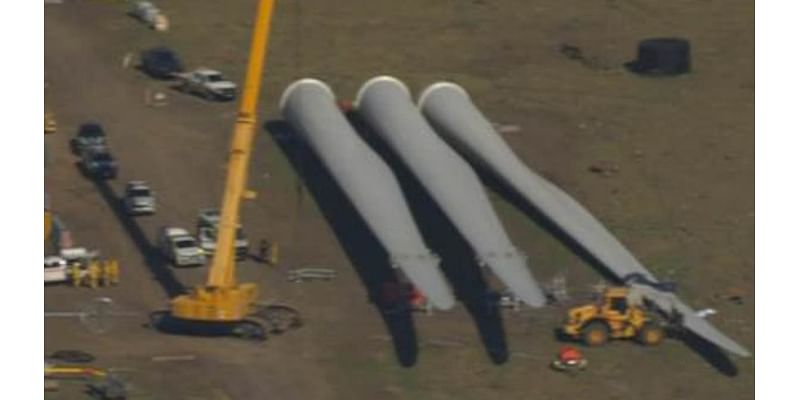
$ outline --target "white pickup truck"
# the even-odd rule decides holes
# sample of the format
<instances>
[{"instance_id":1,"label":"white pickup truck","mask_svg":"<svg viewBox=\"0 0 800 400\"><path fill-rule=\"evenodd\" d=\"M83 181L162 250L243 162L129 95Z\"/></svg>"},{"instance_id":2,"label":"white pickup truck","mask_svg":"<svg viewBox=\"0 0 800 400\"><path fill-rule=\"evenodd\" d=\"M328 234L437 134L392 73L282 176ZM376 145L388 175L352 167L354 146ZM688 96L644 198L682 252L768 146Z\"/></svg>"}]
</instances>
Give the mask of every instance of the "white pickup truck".
<instances>
[{"instance_id":1,"label":"white pickup truck","mask_svg":"<svg viewBox=\"0 0 800 400\"><path fill-rule=\"evenodd\" d=\"M44 283L58 283L68 281L68 266L67 262L63 257L57 256L49 256L44 258Z\"/></svg>"},{"instance_id":2,"label":"white pickup truck","mask_svg":"<svg viewBox=\"0 0 800 400\"><path fill-rule=\"evenodd\" d=\"M197 225L198 238L201 248L208 254L212 254L216 251L217 229L220 218L220 213L218 209L209 208L200 210L198 214ZM243 231L241 226L237 226L235 241L235 252L237 260L241 261L247 258L249 253L249 241Z\"/></svg>"},{"instance_id":3,"label":"white pickup truck","mask_svg":"<svg viewBox=\"0 0 800 400\"><path fill-rule=\"evenodd\" d=\"M164 31L168 30L169 25L167 17L152 3L148 1L134 1L129 11L129 15L140 20L148 25L152 29L159 31Z\"/></svg>"},{"instance_id":4,"label":"white pickup truck","mask_svg":"<svg viewBox=\"0 0 800 400\"><path fill-rule=\"evenodd\" d=\"M218 71L207 68L198 68L193 71L182 73L176 73L173 75L179 82L178 89L185 92L195 94L210 100L219 100L226 101L235 99L237 86L236 84L225 79L222 74Z\"/></svg>"},{"instance_id":5,"label":"white pickup truck","mask_svg":"<svg viewBox=\"0 0 800 400\"><path fill-rule=\"evenodd\" d=\"M163 255L171 261L177 267L196 265L204 265L206 262L206 257L204 251L199 247L195 238L184 229L175 227L165 227L161 229L158 238L158 245Z\"/></svg>"}]
</instances>

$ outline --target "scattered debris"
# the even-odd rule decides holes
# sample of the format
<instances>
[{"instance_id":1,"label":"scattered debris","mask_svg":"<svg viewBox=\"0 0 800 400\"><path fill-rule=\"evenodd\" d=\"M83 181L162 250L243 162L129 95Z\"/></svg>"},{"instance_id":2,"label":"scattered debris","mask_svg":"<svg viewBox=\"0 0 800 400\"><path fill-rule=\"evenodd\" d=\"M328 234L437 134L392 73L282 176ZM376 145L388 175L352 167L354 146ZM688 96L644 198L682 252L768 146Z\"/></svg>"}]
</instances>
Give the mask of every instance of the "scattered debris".
<instances>
[{"instance_id":1,"label":"scattered debris","mask_svg":"<svg viewBox=\"0 0 800 400\"><path fill-rule=\"evenodd\" d=\"M104 380L97 382L91 382L87 384L89 395L95 398L106 400L122 400L127 398L127 385L120 379L111 374L107 374Z\"/></svg>"},{"instance_id":2,"label":"scattered debris","mask_svg":"<svg viewBox=\"0 0 800 400\"><path fill-rule=\"evenodd\" d=\"M695 314L699 317L704 318L708 316L717 314L718 313L716 309L710 308L705 308L707 309L698 310Z\"/></svg>"},{"instance_id":3,"label":"scattered debris","mask_svg":"<svg viewBox=\"0 0 800 400\"><path fill-rule=\"evenodd\" d=\"M96 358L91 354L83 351L77 350L60 350L53 353L47 357L50 361L59 362L57 361L68 363L86 363L93 362Z\"/></svg>"},{"instance_id":4,"label":"scattered debris","mask_svg":"<svg viewBox=\"0 0 800 400\"><path fill-rule=\"evenodd\" d=\"M518 125L497 123L496 122L492 123L492 125L497 132L500 133L516 133L521 131L521 127Z\"/></svg>"},{"instance_id":5,"label":"scattered debris","mask_svg":"<svg viewBox=\"0 0 800 400\"><path fill-rule=\"evenodd\" d=\"M122 63L122 67L126 69L129 68L132 64L135 56L133 52L128 52L123 56Z\"/></svg>"},{"instance_id":6,"label":"scattered debris","mask_svg":"<svg viewBox=\"0 0 800 400\"><path fill-rule=\"evenodd\" d=\"M59 383L57 380L49 379L45 379L44 382L44 391L58 391L59 389Z\"/></svg>"},{"instance_id":7,"label":"scattered debris","mask_svg":"<svg viewBox=\"0 0 800 400\"><path fill-rule=\"evenodd\" d=\"M565 304L570 298L567 290L566 277L562 274L556 274L550 282L544 285L544 290L550 304Z\"/></svg>"},{"instance_id":8,"label":"scattered debris","mask_svg":"<svg viewBox=\"0 0 800 400\"><path fill-rule=\"evenodd\" d=\"M588 167L588 171L593 173L598 174L605 176L611 176L619 172L618 167L614 165L606 166L595 164L593 164Z\"/></svg>"},{"instance_id":9,"label":"scattered debris","mask_svg":"<svg viewBox=\"0 0 800 400\"><path fill-rule=\"evenodd\" d=\"M145 105L153 107L159 107L167 105L167 94L161 90L146 88L145 91L145 95L144 99Z\"/></svg>"},{"instance_id":10,"label":"scattered debris","mask_svg":"<svg viewBox=\"0 0 800 400\"><path fill-rule=\"evenodd\" d=\"M156 362L162 362L183 361L192 361L196 360L196 355L161 355L159 356L155 356L151 357L151 361Z\"/></svg>"},{"instance_id":11,"label":"scattered debris","mask_svg":"<svg viewBox=\"0 0 800 400\"><path fill-rule=\"evenodd\" d=\"M744 300L742 296L737 295L733 295L728 297L727 300L737 305L742 305L744 304Z\"/></svg>"},{"instance_id":12,"label":"scattered debris","mask_svg":"<svg viewBox=\"0 0 800 400\"><path fill-rule=\"evenodd\" d=\"M722 293L717 293L712 296L715 300L723 300L727 301L736 305L743 305L745 300L745 293L746 293L743 289L735 288L731 288Z\"/></svg>"},{"instance_id":13,"label":"scattered debris","mask_svg":"<svg viewBox=\"0 0 800 400\"><path fill-rule=\"evenodd\" d=\"M293 269L288 272L287 280L296 283L301 283L306 281L321 280L327 281L331 280L337 276L336 270L324 268L300 268L298 269Z\"/></svg>"},{"instance_id":14,"label":"scattered debris","mask_svg":"<svg viewBox=\"0 0 800 400\"><path fill-rule=\"evenodd\" d=\"M574 60L584 60L584 57L581 48L577 46L566 44L562 44L559 49L562 54L568 58Z\"/></svg>"},{"instance_id":15,"label":"scattered debris","mask_svg":"<svg viewBox=\"0 0 800 400\"><path fill-rule=\"evenodd\" d=\"M510 309L514 311L520 311L522 303L520 299L509 290L499 293L496 300L497 307L503 308Z\"/></svg>"},{"instance_id":16,"label":"scattered debris","mask_svg":"<svg viewBox=\"0 0 800 400\"><path fill-rule=\"evenodd\" d=\"M582 49L578 46L564 43L559 46L559 52L566 57L571 60L577 61L589 68L599 70L606 70L610 68L604 65L603 65L597 57L589 57L585 56Z\"/></svg>"}]
</instances>

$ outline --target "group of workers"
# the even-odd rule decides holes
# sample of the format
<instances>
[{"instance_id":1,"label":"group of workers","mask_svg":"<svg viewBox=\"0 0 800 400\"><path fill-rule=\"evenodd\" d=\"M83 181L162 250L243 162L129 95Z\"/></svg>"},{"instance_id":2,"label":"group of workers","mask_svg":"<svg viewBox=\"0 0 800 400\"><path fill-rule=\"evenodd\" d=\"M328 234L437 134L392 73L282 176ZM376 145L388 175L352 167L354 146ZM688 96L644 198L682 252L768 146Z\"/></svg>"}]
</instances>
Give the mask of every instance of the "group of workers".
<instances>
[{"instance_id":1,"label":"group of workers","mask_svg":"<svg viewBox=\"0 0 800 400\"><path fill-rule=\"evenodd\" d=\"M69 274L72 280L73 286L77 287L82 286L87 286L94 289L100 286L109 286L119 284L119 266L118 261L114 260L91 260L86 264L85 268L81 263L77 262L72 263L69 268Z\"/></svg>"}]
</instances>

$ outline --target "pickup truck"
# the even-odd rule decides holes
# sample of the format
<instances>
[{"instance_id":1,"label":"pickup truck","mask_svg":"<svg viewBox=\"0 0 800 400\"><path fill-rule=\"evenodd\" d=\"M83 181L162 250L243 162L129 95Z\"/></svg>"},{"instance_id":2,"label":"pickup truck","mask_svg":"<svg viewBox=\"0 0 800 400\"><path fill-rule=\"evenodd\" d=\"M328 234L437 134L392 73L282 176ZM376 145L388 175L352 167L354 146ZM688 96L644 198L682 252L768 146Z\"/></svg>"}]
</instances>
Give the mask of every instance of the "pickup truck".
<instances>
[{"instance_id":1,"label":"pickup truck","mask_svg":"<svg viewBox=\"0 0 800 400\"><path fill-rule=\"evenodd\" d=\"M206 262L206 257L203 251L198 245L196 239L184 229L175 227L165 227L161 229L158 238L158 245L163 255L173 263L177 267L197 265L204 265Z\"/></svg>"},{"instance_id":2,"label":"pickup truck","mask_svg":"<svg viewBox=\"0 0 800 400\"><path fill-rule=\"evenodd\" d=\"M155 194L145 181L131 181L126 184L124 202L125 209L129 215L154 214L156 210Z\"/></svg>"},{"instance_id":3,"label":"pickup truck","mask_svg":"<svg viewBox=\"0 0 800 400\"><path fill-rule=\"evenodd\" d=\"M68 281L67 261L63 258L59 256L49 256L44 258L44 283L56 283Z\"/></svg>"},{"instance_id":4,"label":"pickup truck","mask_svg":"<svg viewBox=\"0 0 800 400\"><path fill-rule=\"evenodd\" d=\"M202 249L208 254L212 254L216 250L217 231L217 227L219 223L220 215L217 209L210 208L201 210L198 214L197 225L198 238ZM241 226L237 226L235 242L236 252L236 256L237 260L242 260L248 258L249 248L249 241L244 234Z\"/></svg>"},{"instance_id":5,"label":"pickup truck","mask_svg":"<svg viewBox=\"0 0 800 400\"><path fill-rule=\"evenodd\" d=\"M236 84L225 79L221 72L207 68L198 68L196 70L184 73L176 73L172 75L179 80L178 89L185 92L198 95L209 100L217 100L226 101L235 99L237 86Z\"/></svg>"},{"instance_id":6,"label":"pickup truck","mask_svg":"<svg viewBox=\"0 0 800 400\"><path fill-rule=\"evenodd\" d=\"M132 4L132 7L129 12L129 15L140 20L148 25L152 29L159 31L167 31L169 26L168 20L164 14L152 3L148 1L137 1Z\"/></svg>"}]
</instances>

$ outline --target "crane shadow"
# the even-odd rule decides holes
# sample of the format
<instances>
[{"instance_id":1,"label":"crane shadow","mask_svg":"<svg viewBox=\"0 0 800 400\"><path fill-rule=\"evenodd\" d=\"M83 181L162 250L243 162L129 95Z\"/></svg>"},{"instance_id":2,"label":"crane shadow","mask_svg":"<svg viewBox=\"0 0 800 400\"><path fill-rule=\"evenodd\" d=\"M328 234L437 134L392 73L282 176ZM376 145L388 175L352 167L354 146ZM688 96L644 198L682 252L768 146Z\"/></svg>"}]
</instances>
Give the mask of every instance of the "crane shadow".
<instances>
[{"instance_id":1,"label":"crane shadow","mask_svg":"<svg viewBox=\"0 0 800 400\"><path fill-rule=\"evenodd\" d=\"M544 215L504 181L500 179L485 166L467 158L470 164L479 176L485 186L514 206L548 233L554 237L606 280L618 284L623 284L623 281L613 274L597 259L587 251L583 246ZM727 376L734 376L738 375L738 369L728 355L717 346L691 332L683 331L673 335L674 338L680 340L721 373Z\"/></svg>"},{"instance_id":2,"label":"crane shadow","mask_svg":"<svg viewBox=\"0 0 800 400\"><path fill-rule=\"evenodd\" d=\"M388 255L356 210L314 153L302 140L295 140L297 136L289 125L283 121L268 121L264 127L271 135L309 191L323 215L332 228L338 240L367 290L369 301L374 304L381 316L391 337L398 362L406 368L415 365L418 352L418 343L410 308L387 303L384 299L384 288L388 285L395 285L401 282L390 264Z\"/></svg>"},{"instance_id":3,"label":"crane shadow","mask_svg":"<svg viewBox=\"0 0 800 400\"><path fill-rule=\"evenodd\" d=\"M478 264L471 247L413 174L391 149L370 130L369 126L354 113L349 113L347 117L353 127L393 170L403 191L417 225L427 245L441 257L442 262L441 267L452 287L456 296L463 304L476 325L481 340L491 361L499 366L510 358L504 328L496 294L486 281L482 269Z\"/></svg>"},{"instance_id":4,"label":"crane shadow","mask_svg":"<svg viewBox=\"0 0 800 400\"><path fill-rule=\"evenodd\" d=\"M151 243L135 219L126 213L123 206L123 199L117 196L107 180L97 179L89 177L90 180L108 206L113 212L118 221L134 243L155 280L160 284L162 288L167 294L171 298L186 292L185 286L177 280L166 261L161 255L156 246ZM75 165L81 170L79 163Z\"/></svg>"}]
</instances>

